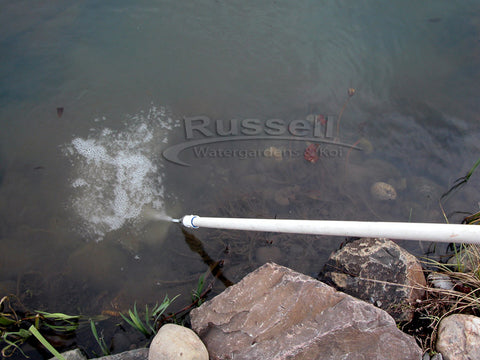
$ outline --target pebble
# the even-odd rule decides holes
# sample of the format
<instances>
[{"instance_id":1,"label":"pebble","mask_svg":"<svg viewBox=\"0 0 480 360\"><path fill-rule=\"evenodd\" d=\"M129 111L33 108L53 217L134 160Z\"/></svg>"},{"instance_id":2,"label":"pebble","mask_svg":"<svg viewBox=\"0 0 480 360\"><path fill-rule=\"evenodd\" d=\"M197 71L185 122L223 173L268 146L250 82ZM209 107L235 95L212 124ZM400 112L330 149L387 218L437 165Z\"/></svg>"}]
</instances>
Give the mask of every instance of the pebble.
<instances>
[{"instance_id":1,"label":"pebble","mask_svg":"<svg viewBox=\"0 0 480 360\"><path fill-rule=\"evenodd\" d=\"M372 196L376 199L379 200L385 201L386 200L392 200L396 199L397 195L395 188L391 185L387 183L383 182L375 182L371 187L370 191Z\"/></svg>"},{"instance_id":2,"label":"pebble","mask_svg":"<svg viewBox=\"0 0 480 360\"><path fill-rule=\"evenodd\" d=\"M188 328L173 324L167 324L162 326L154 338L150 346L148 360L171 360L175 359L190 360L209 360L209 355L207 349L195 332Z\"/></svg>"},{"instance_id":3,"label":"pebble","mask_svg":"<svg viewBox=\"0 0 480 360\"><path fill-rule=\"evenodd\" d=\"M442 319L438 327L436 350L443 355L444 359L453 360L480 359L480 318L472 315L458 314L450 315Z\"/></svg>"},{"instance_id":4,"label":"pebble","mask_svg":"<svg viewBox=\"0 0 480 360\"><path fill-rule=\"evenodd\" d=\"M450 278L450 277L444 274L436 273L432 273L427 276L427 280L431 283L433 287L445 290L452 290L455 286L455 285Z\"/></svg>"}]
</instances>

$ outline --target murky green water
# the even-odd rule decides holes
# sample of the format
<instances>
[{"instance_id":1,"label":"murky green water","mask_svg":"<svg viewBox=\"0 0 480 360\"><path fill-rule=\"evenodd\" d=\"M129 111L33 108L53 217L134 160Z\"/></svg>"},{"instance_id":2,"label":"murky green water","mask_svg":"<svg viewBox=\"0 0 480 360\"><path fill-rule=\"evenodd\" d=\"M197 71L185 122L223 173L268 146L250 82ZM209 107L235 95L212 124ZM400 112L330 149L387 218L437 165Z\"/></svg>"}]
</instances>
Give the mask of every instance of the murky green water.
<instances>
[{"instance_id":1,"label":"murky green water","mask_svg":"<svg viewBox=\"0 0 480 360\"><path fill-rule=\"evenodd\" d=\"M473 165L480 152L479 82L480 48L480 7L477 1L452 2L380 1L207 1L103 2L0 2L0 295L14 293L31 308L87 314L124 310L136 302L149 303L181 293L178 308L190 300L190 292L207 266L198 253L193 252L179 228L164 222L148 222L142 214L144 207L155 207L176 218L189 213L212 216L248 216L352 220L444 221L438 208L438 197ZM214 143L186 149L178 156L192 166L186 167L166 161L161 152L169 147L186 141L183 117L204 116L227 125L234 119L282 120L307 119L309 114L333 116L336 122L348 98L338 129L341 142L363 146L364 152L327 146L316 163L305 161L302 154L311 142L267 139ZM315 276L328 256L345 239L199 230L195 234L212 260L225 259L224 274L233 283L268 258ZM472 177L470 184L447 203L452 222L462 218L453 211L479 211L478 177ZM395 185L398 197L395 201L374 201L369 188L377 180ZM429 245L413 242L402 244L416 254L424 253ZM265 156L265 150L274 147L284 156ZM220 156L219 149L237 154ZM250 156L241 156L239 151L253 151ZM349 100L347 89L357 89Z\"/></svg>"}]
</instances>

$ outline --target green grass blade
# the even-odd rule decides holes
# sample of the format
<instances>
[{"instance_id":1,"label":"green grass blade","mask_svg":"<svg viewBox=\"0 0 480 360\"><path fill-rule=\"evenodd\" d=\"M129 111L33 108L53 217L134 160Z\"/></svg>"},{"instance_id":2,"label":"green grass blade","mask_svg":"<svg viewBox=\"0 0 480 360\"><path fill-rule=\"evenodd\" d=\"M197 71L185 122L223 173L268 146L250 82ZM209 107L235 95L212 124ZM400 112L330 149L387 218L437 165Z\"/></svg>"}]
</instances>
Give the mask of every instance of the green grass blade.
<instances>
[{"instance_id":1,"label":"green grass blade","mask_svg":"<svg viewBox=\"0 0 480 360\"><path fill-rule=\"evenodd\" d=\"M134 311L130 310L129 309L129 313L130 319L129 319L125 316L122 314L120 314L123 319L130 325L136 329L141 332L148 338L151 334L139 318L137 309L136 308L136 303L134 306Z\"/></svg>"},{"instance_id":2,"label":"green grass blade","mask_svg":"<svg viewBox=\"0 0 480 360\"><path fill-rule=\"evenodd\" d=\"M40 343L58 359L61 360L65 360L65 358L47 341L40 333L35 327L34 325L31 325L29 329L28 329L34 337L35 336L40 342Z\"/></svg>"},{"instance_id":3,"label":"green grass blade","mask_svg":"<svg viewBox=\"0 0 480 360\"><path fill-rule=\"evenodd\" d=\"M136 306L134 306L134 312L133 314L130 310L129 313L131 318L137 328L138 329L142 332L145 333L145 328L142 322L139 317L138 312L136 308Z\"/></svg>"},{"instance_id":4,"label":"green grass blade","mask_svg":"<svg viewBox=\"0 0 480 360\"><path fill-rule=\"evenodd\" d=\"M480 157L469 171L466 176L465 176L467 180L470 178L476 169L480 164Z\"/></svg>"},{"instance_id":5,"label":"green grass blade","mask_svg":"<svg viewBox=\"0 0 480 360\"><path fill-rule=\"evenodd\" d=\"M93 335L97 342L104 356L109 355L110 355L110 352L106 344L104 339L99 337L98 334L94 321L91 318L90 320L91 330Z\"/></svg>"},{"instance_id":6,"label":"green grass blade","mask_svg":"<svg viewBox=\"0 0 480 360\"><path fill-rule=\"evenodd\" d=\"M37 313L41 314L44 318L51 319L62 320L64 321L78 319L81 317L77 315L68 315L61 313L50 313L42 311L36 310Z\"/></svg>"},{"instance_id":7,"label":"green grass blade","mask_svg":"<svg viewBox=\"0 0 480 360\"><path fill-rule=\"evenodd\" d=\"M3 326L8 326L12 324L16 323L16 321L7 317L0 315L0 325Z\"/></svg>"},{"instance_id":8,"label":"green grass blade","mask_svg":"<svg viewBox=\"0 0 480 360\"><path fill-rule=\"evenodd\" d=\"M78 324L68 325L52 325L45 322L42 324L53 330L59 332L72 332L78 329Z\"/></svg>"},{"instance_id":9,"label":"green grass blade","mask_svg":"<svg viewBox=\"0 0 480 360\"><path fill-rule=\"evenodd\" d=\"M128 318L124 315L120 313L120 315L123 319L125 321L131 326L135 328L136 328L135 324Z\"/></svg>"},{"instance_id":10,"label":"green grass blade","mask_svg":"<svg viewBox=\"0 0 480 360\"><path fill-rule=\"evenodd\" d=\"M6 358L12 356L15 350L18 350L22 353L23 357L24 355L27 359L28 357L23 351L20 347L24 340L23 339L19 339L15 341L11 341L3 337L3 341L8 344L8 345L3 348L1 352L2 356ZM10 353L10 348L13 348Z\"/></svg>"},{"instance_id":11,"label":"green grass blade","mask_svg":"<svg viewBox=\"0 0 480 360\"><path fill-rule=\"evenodd\" d=\"M149 305L145 305L145 323L149 330L149 332L150 334L155 333L155 330L150 321L150 320L152 316L149 311L148 306ZM157 305L157 303L153 309L152 314L156 311Z\"/></svg>"}]
</instances>

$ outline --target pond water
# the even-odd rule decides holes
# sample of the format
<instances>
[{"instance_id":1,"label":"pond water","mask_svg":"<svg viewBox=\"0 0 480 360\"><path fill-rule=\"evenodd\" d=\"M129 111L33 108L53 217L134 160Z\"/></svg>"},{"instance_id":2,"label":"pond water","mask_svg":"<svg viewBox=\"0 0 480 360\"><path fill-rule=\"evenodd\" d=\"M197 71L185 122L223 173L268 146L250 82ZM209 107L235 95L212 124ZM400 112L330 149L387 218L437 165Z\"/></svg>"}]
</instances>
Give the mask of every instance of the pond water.
<instances>
[{"instance_id":1,"label":"pond water","mask_svg":"<svg viewBox=\"0 0 480 360\"><path fill-rule=\"evenodd\" d=\"M223 261L224 278L233 283L269 259L315 277L328 257L345 239L332 237L266 234L197 229L194 243L174 224L154 218L163 214L177 218L189 213L211 216L393 221L445 222L437 201L456 179L467 173L480 154L479 76L480 72L480 4L476 1L322 1L136 1L117 1L54 1L29 3L1 1L0 30L0 295L16 294L28 308L88 315L124 311L136 303L149 304L180 294L177 309L187 304L200 276L208 269L208 260ZM475 177L445 205L452 222L460 221L463 214L480 210L479 179ZM398 192L395 200L381 201L371 197L370 186L379 181L391 184ZM185 143L183 151L173 151L186 166L165 159L164 151ZM399 242L415 254L427 253L430 244ZM320 159L305 161L304 151L313 145ZM316 136L308 126L318 126L323 136ZM223 290L227 282L218 282L214 292ZM226 135L237 124L239 132Z\"/></svg>"}]
</instances>

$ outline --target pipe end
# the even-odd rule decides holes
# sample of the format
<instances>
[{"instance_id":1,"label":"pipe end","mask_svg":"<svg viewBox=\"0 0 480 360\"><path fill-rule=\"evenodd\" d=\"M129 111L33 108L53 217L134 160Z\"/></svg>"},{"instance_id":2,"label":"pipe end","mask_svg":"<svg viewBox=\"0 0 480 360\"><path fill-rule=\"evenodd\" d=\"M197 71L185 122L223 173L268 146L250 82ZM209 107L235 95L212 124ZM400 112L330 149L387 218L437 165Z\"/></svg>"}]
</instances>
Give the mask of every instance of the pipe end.
<instances>
[{"instance_id":1,"label":"pipe end","mask_svg":"<svg viewBox=\"0 0 480 360\"><path fill-rule=\"evenodd\" d=\"M184 227L189 228L198 228L198 226L194 225L194 219L198 217L197 215L186 215L181 219L181 223Z\"/></svg>"}]
</instances>

